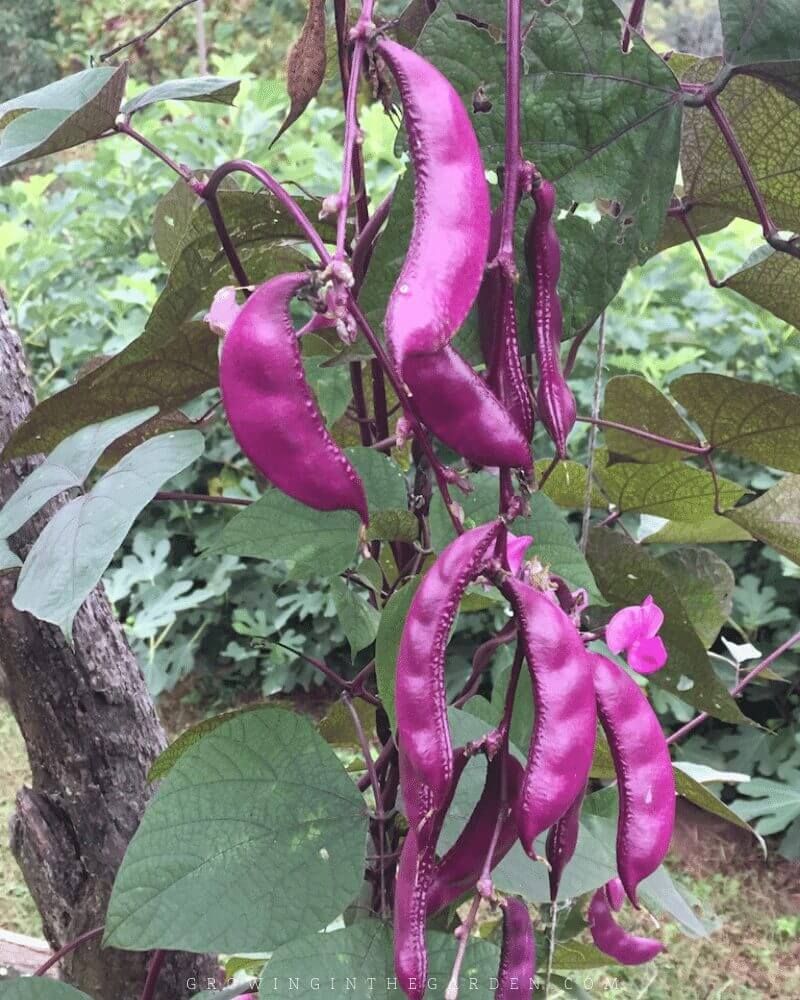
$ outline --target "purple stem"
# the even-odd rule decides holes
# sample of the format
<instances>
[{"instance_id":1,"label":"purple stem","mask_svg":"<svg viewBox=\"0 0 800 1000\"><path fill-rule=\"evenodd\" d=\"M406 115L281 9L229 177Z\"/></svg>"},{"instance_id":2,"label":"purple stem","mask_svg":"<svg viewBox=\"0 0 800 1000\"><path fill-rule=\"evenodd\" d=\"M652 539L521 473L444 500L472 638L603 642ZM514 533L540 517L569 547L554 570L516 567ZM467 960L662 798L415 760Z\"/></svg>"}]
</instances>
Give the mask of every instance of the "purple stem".
<instances>
[{"instance_id":1,"label":"purple stem","mask_svg":"<svg viewBox=\"0 0 800 1000\"><path fill-rule=\"evenodd\" d=\"M503 211L498 254L498 261L512 278L517 276L514 255L514 238L515 218L519 200L519 190L522 178L522 159L520 143L520 87L521 65L521 0L508 0L506 8L506 57L505 86L506 90Z\"/></svg>"},{"instance_id":2,"label":"purple stem","mask_svg":"<svg viewBox=\"0 0 800 1000\"><path fill-rule=\"evenodd\" d=\"M186 182L192 186L195 182L194 174L188 168L180 164L131 126L128 117L121 116L114 126L114 130L119 134L125 135L137 142L159 159Z\"/></svg>"},{"instance_id":3,"label":"purple stem","mask_svg":"<svg viewBox=\"0 0 800 1000\"><path fill-rule=\"evenodd\" d=\"M619 430L643 439L695 455L706 456L710 454L713 449L712 445L699 446L677 441L637 428L614 421L586 416L578 416L577 421L591 424L599 427Z\"/></svg>"},{"instance_id":4,"label":"purple stem","mask_svg":"<svg viewBox=\"0 0 800 1000\"><path fill-rule=\"evenodd\" d=\"M155 993L159 977L168 954L162 950L156 950L153 953L150 961L146 981L141 996L141 1000L153 1000Z\"/></svg>"},{"instance_id":5,"label":"purple stem","mask_svg":"<svg viewBox=\"0 0 800 1000\"><path fill-rule=\"evenodd\" d=\"M231 238L223 216L217 195L205 195L205 202L221 243L224 252L229 262L237 282L241 286L249 286L251 283Z\"/></svg>"},{"instance_id":6,"label":"purple stem","mask_svg":"<svg viewBox=\"0 0 800 1000\"><path fill-rule=\"evenodd\" d=\"M593 324L590 324L583 330L574 337L563 369L564 377L567 378L571 375L575 365L579 351L586 338L593 328Z\"/></svg>"},{"instance_id":7,"label":"purple stem","mask_svg":"<svg viewBox=\"0 0 800 1000\"><path fill-rule=\"evenodd\" d=\"M758 676L784 654L789 651L800 642L800 630L788 639L754 667L730 690L730 694L735 697ZM710 717L707 712L701 712L671 735L667 740L667 744L674 744L694 730Z\"/></svg>"},{"instance_id":8,"label":"purple stem","mask_svg":"<svg viewBox=\"0 0 800 1000\"><path fill-rule=\"evenodd\" d=\"M64 945L50 956L33 974L34 977L42 977L56 964L64 957L76 949L82 944L95 938L101 935L104 930L104 926L100 926L84 933Z\"/></svg>"},{"instance_id":9,"label":"purple stem","mask_svg":"<svg viewBox=\"0 0 800 1000\"><path fill-rule=\"evenodd\" d=\"M627 54L630 50L631 46L631 32L641 33L641 31L646 3L646 0L633 0L629 13L625 21L621 41L621 47L623 52Z\"/></svg>"},{"instance_id":10,"label":"purple stem","mask_svg":"<svg viewBox=\"0 0 800 1000\"><path fill-rule=\"evenodd\" d=\"M711 286L715 288L724 288L727 284L727 280L719 281L714 275L708 260L688 216L688 209L675 213L682 223L696 250L700 259L708 281Z\"/></svg>"}]
</instances>

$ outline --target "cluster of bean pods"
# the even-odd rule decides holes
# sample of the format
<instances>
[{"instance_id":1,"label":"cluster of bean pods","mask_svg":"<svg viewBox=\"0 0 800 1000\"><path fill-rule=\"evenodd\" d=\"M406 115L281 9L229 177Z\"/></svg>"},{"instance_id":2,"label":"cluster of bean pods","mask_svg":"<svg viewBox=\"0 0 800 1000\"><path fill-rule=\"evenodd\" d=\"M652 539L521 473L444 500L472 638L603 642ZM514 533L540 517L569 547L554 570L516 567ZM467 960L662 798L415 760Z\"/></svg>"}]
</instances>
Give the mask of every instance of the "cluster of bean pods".
<instances>
[{"instance_id":1,"label":"cluster of bean pods","mask_svg":"<svg viewBox=\"0 0 800 1000\"><path fill-rule=\"evenodd\" d=\"M598 721L608 739L619 784L618 878L593 895L588 922L597 945L620 962L646 961L661 949L658 943L628 935L613 919L624 894L638 907L638 885L660 865L669 845L674 816L675 791L669 750L642 689L619 664L590 651L580 628L581 595L573 595L562 581L542 584L520 564L525 541L512 538L507 525L524 503L524 489L517 506L506 503L496 521L460 533L426 572L413 599L400 642L396 668L396 712L400 791L408 824L394 882L395 963L398 979L410 1000L425 996L427 977L427 919L472 891L503 910L503 945L496 997L528 997L535 966L533 931L527 907L516 899L497 900L490 875L518 840L534 862L537 840L548 830L545 849L553 901L578 841L580 811L590 776ZM525 486L532 467L531 436L538 415L562 459L575 418L575 402L560 365L561 309L558 292L560 250L555 225L555 187L531 168L528 187L534 209L524 244L532 288L531 327L539 375L535 403L519 356L513 267L497 266L502 206L492 217L481 152L466 108L448 79L416 53L376 32L369 42L375 59L391 72L402 102L415 184L414 214L410 247L387 306L385 330L391 363L419 424L474 465L497 467L506 485L515 471ZM277 487L300 502L320 510L351 509L368 523L367 501L361 479L327 430L305 376L289 309L293 297L311 280L306 273L273 277L252 293L231 324L221 352L221 385L224 405L235 437L255 466ZM475 746L454 747L450 734L445 668L448 639L465 590L480 578L496 584L510 606L512 634L518 650L502 723ZM437 847L443 823L468 760L478 752L488 759L484 790L454 846L440 856ZM628 610L609 631L618 649L635 648L650 670L664 664L653 603ZM521 764L509 739L515 685L524 662L530 672L536 711L525 763ZM338 310L355 299L378 230L390 207L384 203L357 243L346 290L334 289ZM479 375L451 343L476 301L486 373ZM330 315L311 322L310 330L333 323ZM348 269L327 268L336 282Z\"/></svg>"}]
</instances>

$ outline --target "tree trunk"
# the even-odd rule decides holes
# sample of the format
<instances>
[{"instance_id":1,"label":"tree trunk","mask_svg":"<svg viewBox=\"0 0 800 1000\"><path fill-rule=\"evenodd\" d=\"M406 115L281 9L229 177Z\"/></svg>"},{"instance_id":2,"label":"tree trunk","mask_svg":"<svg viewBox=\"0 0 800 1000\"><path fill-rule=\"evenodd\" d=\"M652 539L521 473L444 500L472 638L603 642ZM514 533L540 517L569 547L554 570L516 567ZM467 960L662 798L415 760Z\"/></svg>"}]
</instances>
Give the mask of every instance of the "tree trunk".
<instances>
[{"instance_id":1,"label":"tree trunk","mask_svg":"<svg viewBox=\"0 0 800 1000\"><path fill-rule=\"evenodd\" d=\"M32 787L19 790L11 826L11 847L42 917L45 935L54 949L103 923L115 874L151 792L145 777L150 763L165 745L165 738L139 668L101 586L97 587L82 606L74 622L74 649L70 649L59 629L12 607L16 573L0 574L0 666L6 677L7 696L25 741L32 771ZM135 1000L142 992L149 955L101 948L97 938L62 960L62 977L97 1000ZM21 341L11 325L6 303L0 290L0 449L35 403ZM173 954L163 970L156 996L161 1000L188 997L193 991L186 983L195 979L200 990L214 974L215 964L208 956ZM31 519L10 541L11 550L23 557L63 499L58 498ZM22 481L39 464L36 458L0 464L0 505L4 504Z\"/></svg>"}]
</instances>

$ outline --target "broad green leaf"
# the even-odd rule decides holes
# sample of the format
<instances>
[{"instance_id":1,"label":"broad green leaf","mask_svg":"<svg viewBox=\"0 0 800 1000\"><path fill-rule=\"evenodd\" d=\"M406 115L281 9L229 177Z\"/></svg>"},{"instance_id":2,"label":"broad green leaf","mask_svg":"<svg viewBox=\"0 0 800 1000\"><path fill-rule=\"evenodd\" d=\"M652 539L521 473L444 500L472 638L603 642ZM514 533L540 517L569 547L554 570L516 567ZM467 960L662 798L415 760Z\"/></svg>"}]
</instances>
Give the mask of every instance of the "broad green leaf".
<instances>
[{"instance_id":1,"label":"broad green leaf","mask_svg":"<svg viewBox=\"0 0 800 1000\"><path fill-rule=\"evenodd\" d=\"M5 1000L92 1000L86 994L64 983L42 977L27 977L12 979L0 985L0 996Z\"/></svg>"},{"instance_id":2,"label":"broad green leaf","mask_svg":"<svg viewBox=\"0 0 800 1000\"><path fill-rule=\"evenodd\" d=\"M713 670L702 642L693 627L680 595L666 568L634 542L622 534L603 528L596 528L590 532L587 558L603 595L608 601L621 606L639 604L650 594L665 613L665 622L660 632L669 654L667 666L649 676L649 681L670 691L689 704L727 722L744 722L745 718L739 708Z\"/></svg>"},{"instance_id":3,"label":"broad green leaf","mask_svg":"<svg viewBox=\"0 0 800 1000\"><path fill-rule=\"evenodd\" d=\"M787 476L756 500L735 510L727 512L726 516L738 526L796 563L800 564L800 476Z\"/></svg>"},{"instance_id":4,"label":"broad green leaf","mask_svg":"<svg viewBox=\"0 0 800 1000\"><path fill-rule=\"evenodd\" d=\"M200 741L208 734L220 726L243 712L259 710L265 706L257 703L238 708L200 721L182 732L174 741L161 752L152 764L148 772L147 778L150 782L164 778L186 751Z\"/></svg>"},{"instance_id":5,"label":"broad green leaf","mask_svg":"<svg viewBox=\"0 0 800 1000\"><path fill-rule=\"evenodd\" d=\"M728 210L703 206L692 207L690 217L691 226L697 237L717 232L727 227L736 216ZM659 253L672 247L688 242L691 238L685 226L679 218L668 215L665 219L664 223L655 252Z\"/></svg>"},{"instance_id":6,"label":"broad green leaf","mask_svg":"<svg viewBox=\"0 0 800 1000\"><path fill-rule=\"evenodd\" d=\"M767 836L781 832L800 816L800 771L796 768L785 768L783 773L784 781L780 782L759 777L737 786L738 793L747 797L748 801L738 798L733 807L735 812L744 820L751 820L758 817L755 827L760 834Z\"/></svg>"},{"instance_id":7,"label":"broad green leaf","mask_svg":"<svg viewBox=\"0 0 800 1000\"><path fill-rule=\"evenodd\" d=\"M131 115L158 102L169 100L192 101L232 105L237 95L240 84L239 80L211 76L164 81L146 90L121 107L124 114Z\"/></svg>"},{"instance_id":8,"label":"broad green leaf","mask_svg":"<svg viewBox=\"0 0 800 1000\"><path fill-rule=\"evenodd\" d=\"M184 753L165 778L129 846L117 876L107 911L104 945L134 950L161 948L201 952L271 950L306 933L318 931L340 914L360 889L367 815L362 797L332 751L306 719L280 709L264 708L236 716L211 732Z\"/></svg>"},{"instance_id":9,"label":"broad green leaf","mask_svg":"<svg viewBox=\"0 0 800 1000\"><path fill-rule=\"evenodd\" d=\"M512 527L516 535L533 535L534 541L527 554L528 559L535 557L554 573L564 578L572 588L585 588L596 604L601 598L591 570L576 541L574 532L565 516L547 496L538 491L530 497L530 517L516 519Z\"/></svg>"},{"instance_id":10,"label":"broad green leaf","mask_svg":"<svg viewBox=\"0 0 800 1000\"><path fill-rule=\"evenodd\" d=\"M117 68L105 67L85 70L0 105L0 167L51 154L97 138L113 127L123 96L127 73L127 63Z\"/></svg>"},{"instance_id":11,"label":"broad green leaf","mask_svg":"<svg viewBox=\"0 0 800 1000\"><path fill-rule=\"evenodd\" d=\"M375 657L378 692L391 724L393 731L396 727L394 699L396 662L401 636L411 603L422 578L418 575L393 594L383 609L376 639Z\"/></svg>"},{"instance_id":12,"label":"broad green leaf","mask_svg":"<svg viewBox=\"0 0 800 1000\"><path fill-rule=\"evenodd\" d=\"M728 521L726 516L714 515L691 523L667 521L660 529L643 539L646 544L666 543L675 544L709 544L752 540L752 536L741 527Z\"/></svg>"},{"instance_id":13,"label":"broad green leaf","mask_svg":"<svg viewBox=\"0 0 800 1000\"><path fill-rule=\"evenodd\" d=\"M797 30L797 6L794 0L719 0L719 5L723 34L725 59L728 64L742 67L752 63L785 62L800 61L800 35Z\"/></svg>"},{"instance_id":14,"label":"broad green leaf","mask_svg":"<svg viewBox=\"0 0 800 1000\"><path fill-rule=\"evenodd\" d=\"M585 501L588 473L586 467L572 460L564 460L555 466L541 490L548 497L559 506L569 509L582 509ZM597 487L593 485L591 496L592 507L606 509L609 504ZM551 459L540 459L535 464L536 477L539 481L543 474L551 464Z\"/></svg>"},{"instance_id":15,"label":"broad green leaf","mask_svg":"<svg viewBox=\"0 0 800 1000\"><path fill-rule=\"evenodd\" d=\"M800 473L800 397L763 383L756 383L712 373L686 374L670 384L670 391L702 429L710 443L724 451L783 471Z\"/></svg>"},{"instance_id":16,"label":"broad green leaf","mask_svg":"<svg viewBox=\"0 0 800 1000\"><path fill-rule=\"evenodd\" d=\"M371 514L369 527L367 531L367 540L386 540L403 541L412 543L418 539L419 533L419 524L416 517L410 511L403 509L383 510Z\"/></svg>"},{"instance_id":17,"label":"broad green leaf","mask_svg":"<svg viewBox=\"0 0 800 1000\"><path fill-rule=\"evenodd\" d=\"M726 285L750 301L769 311L780 319L800 329L800 298L797 294L797 289L800 284L800 261L786 253L776 251L767 245L755 251L740 270L726 279Z\"/></svg>"},{"instance_id":18,"label":"broad green leaf","mask_svg":"<svg viewBox=\"0 0 800 1000\"><path fill-rule=\"evenodd\" d=\"M336 576L354 561L357 547L360 521L355 513L348 511L319 512L296 501L276 489L270 489L256 502L231 519L224 527L221 539L210 547L209 554L223 553L259 559L284 560L292 563L292 576Z\"/></svg>"},{"instance_id":19,"label":"broad green leaf","mask_svg":"<svg viewBox=\"0 0 800 1000\"><path fill-rule=\"evenodd\" d=\"M335 577L330 581L331 592L341 627L349 643L352 659L361 650L369 646L375 641L381 617L380 612L369 603L362 594L358 592L342 579Z\"/></svg>"},{"instance_id":20,"label":"broad green leaf","mask_svg":"<svg viewBox=\"0 0 800 1000\"><path fill-rule=\"evenodd\" d=\"M341 699L337 699L319 724L318 731L328 744L336 747L355 748L360 749L360 743L350 710ZM353 699L352 704L357 713L367 737L374 733L376 708L360 699Z\"/></svg>"},{"instance_id":21,"label":"broad green leaf","mask_svg":"<svg viewBox=\"0 0 800 1000\"><path fill-rule=\"evenodd\" d=\"M564 970L579 970L601 968L613 964L613 960L595 946L583 941L572 940L558 943L553 954L553 968Z\"/></svg>"},{"instance_id":22,"label":"broad green leaf","mask_svg":"<svg viewBox=\"0 0 800 1000\"><path fill-rule=\"evenodd\" d=\"M632 258L656 244L675 179L681 122L677 82L667 65L643 42L625 56L620 50L621 15L613 0L598 0L574 7L566 17L561 5L526 4L523 18L532 28L525 33L521 136L526 156L535 162L544 175L556 183L564 203L603 200L620 204L620 213L606 224L609 246L620 240ZM469 107L477 87L483 85L492 104L491 109L472 118L490 170L503 163L505 48L497 42L504 30L504 5L496 0L484 0L470 7L470 20L459 19L462 8L456 0L440 3L419 37L418 51L445 72ZM575 108L592 108L590 113L576 114ZM606 260L602 260L599 271L609 271Z\"/></svg>"},{"instance_id":23,"label":"broad green leaf","mask_svg":"<svg viewBox=\"0 0 800 1000\"><path fill-rule=\"evenodd\" d=\"M405 479L399 466L388 456L373 449L362 447L345 449L347 456L363 481L367 496L370 513L374 511L407 510L408 494Z\"/></svg>"},{"instance_id":24,"label":"broad green leaf","mask_svg":"<svg viewBox=\"0 0 800 1000\"><path fill-rule=\"evenodd\" d=\"M650 514L677 521L694 521L712 516L715 511L715 488L713 478L709 472L674 461L660 464L619 463L597 471L597 476L606 495L621 513L637 513ZM718 476L719 500L721 509L731 507L746 491L731 481Z\"/></svg>"},{"instance_id":25,"label":"broad green leaf","mask_svg":"<svg viewBox=\"0 0 800 1000\"><path fill-rule=\"evenodd\" d=\"M361 920L348 927L321 935L312 935L285 944L274 953L263 973L260 989L260 998L284 998L289 995L300 1000L319 1000L320 986L337 998L350 994L360 1000L397 1000L399 994L394 966L392 929L379 920ZM462 995L468 995L471 988L480 988L476 996L489 996L493 991L492 983L496 977L500 958L499 948L491 942L476 939L469 942L459 980ZM431 995L443 995L450 977L457 945L454 935L430 930L427 935L429 991Z\"/></svg>"},{"instance_id":26,"label":"broad green leaf","mask_svg":"<svg viewBox=\"0 0 800 1000\"><path fill-rule=\"evenodd\" d=\"M726 805L710 790L683 770L681 762L676 762L673 767L677 793L700 808L756 835L752 828L734 811Z\"/></svg>"},{"instance_id":27,"label":"broad green leaf","mask_svg":"<svg viewBox=\"0 0 800 1000\"><path fill-rule=\"evenodd\" d=\"M696 447L699 443L695 435L670 402L657 388L640 375L619 375L610 379L605 388L603 411L603 419L629 426ZM638 462L653 463L668 463L686 457L686 453L674 448L662 445L613 428L602 429L609 452L613 455L621 455Z\"/></svg>"},{"instance_id":28,"label":"broad green leaf","mask_svg":"<svg viewBox=\"0 0 800 1000\"><path fill-rule=\"evenodd\" d=\"M72 386L40 402L10 438L3 453L4 460L52 449L67 437L86 426L145 407L155 406L167 413L217 384L217 358L219 341L204 322L177 324L171 329L149 330L113 358L84 375Z\"/></svg>"},{"instance_id":29,"label":"broad green leaf","mask_svg":"<svg viewBox=\"0 0 800 1000\"><path fill-rule=\"evenodd\" d=\"M665 569L679 593L692 625L706 648L711 647L731 613L735 580L733 573L728 564L715 553L705 548L687 546L669 552L658 560Z\"/></svg>"},{"instance_id":30,"label":"broad green leaf","mask_svg":"<svg viewBox=\"0 0 800 1000\"><path fill-rule=\"evenodd\" d=\"M0 538L0 573L20 567L22 563L18 556L11 550L5 538Z\"/></svg>"},{"instance_id":31,"label":"broad green leaf","mask_svg":"<svg viewBox=\"0 0 800 1000\"><path fill-rule=\"evenodd\" d=\"M487 472L480 472L468 478L473 490L466 494L454 491L453 498L463 509L468 527L487 523L497 517L499 501L499 481L497 477ZM429 523L432 547L438 552L456 537L456 533L441 496L437 491L431 500L429 516ZM515 534L523 534L527 532L519 530L519 520L511 527Z\"/></svg>"},{"instance_id":32,"label":"broad green leaf","mask_svg":"<svg viewBox=\"0 0 800 1000\"><path fill-rule=\"evenodd\" d=\"M800 231L800 167L795 152L800 142L800 106L788 97L761 80L745 75L736 75L727 84L718 98L762 194L771 217L780 230ZM708 110L686 108L684 112L680 159L685 198L694 205L730 211L739 216L758 222L758 214L738 168L717 125ZM669 62L680 74L682 82L706 83L714 79L721 65L718 59L697 60L683 56Z\"/></svg>"},{"instance_id":33,"label":"broad green leaf","mask_svg":"<svg viewBox=\"0 0 800 1000\"><path fill-rule=\"evenodd\" d=\"M326 424L331 427L343 416L352 398L352 389L348 369L344 367L328 367L324 363L330 354L306 354L306 349L315 341L327 348L327 344L312 333L303 338L303 363L306 377L315 397Z\"/></svg>"},{"instance_id":34,"label":"broad green leaf","mask_svg":"<svg viewBox=\"0 0 800 1000\"><path fill-rule=\"evenodd\" d=\"M203 453L204 436L196 431L182 431L150 439L128 454L98 481L88 493L72 500L59 509L36 540L21 570L13 603L15 607L56 625L70 638L74 616L88 595L100 579L139 513L151 500L162 484L185 469Z\"/></svg>"},{"instance_id":35,"label":"broad green leaf","mask_svg":"<svg viewBox=\"0 0 800 1000\"><path fill-rule=\"evenodd\" d=\"M5 538L14 532L51 499L66 490L80 487L107 447L117 439L152 416L156 412L154 407L130 413L83 428L57 446L45 460L24 481L0 511L0 537Z\"/></svg>"}]
</instances>

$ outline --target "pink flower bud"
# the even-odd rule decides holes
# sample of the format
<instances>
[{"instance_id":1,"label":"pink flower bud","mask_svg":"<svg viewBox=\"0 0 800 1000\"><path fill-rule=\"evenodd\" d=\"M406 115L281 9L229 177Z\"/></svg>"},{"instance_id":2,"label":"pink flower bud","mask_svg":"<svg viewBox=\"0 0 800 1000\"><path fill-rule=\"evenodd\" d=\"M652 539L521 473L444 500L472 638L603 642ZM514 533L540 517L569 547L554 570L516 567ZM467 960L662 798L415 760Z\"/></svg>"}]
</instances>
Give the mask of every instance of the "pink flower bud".
<instances>
[{"instance_id":1,"label":"pink flower bud","mask_svg":"<svg viewBox=\"0 0 800 1000\"><path fill-rule=\"evenodd\" d=\"M220 289L215 295L210 308L204 319L214 333L223 338L227 334L237 317L241 309L237 301L236 295L237 289L231 286L227 286Z\"/></svg>"},{"instance_id":2,"label":"pink flower bud","mask_svg":"<svg viewBox=\"0 0 800 1000\"><path fill-rule=\"evenodd\" d=\"M624 608L614 615L606 627L605 639L610 650L616 654L625 653L627 661L631 668L643 674L652 673L662 668L667 661L668 656L666 648L657 634L663 624L664 618L663 612L649 594L641 605Z\"/></svg>"}]
</instances>

